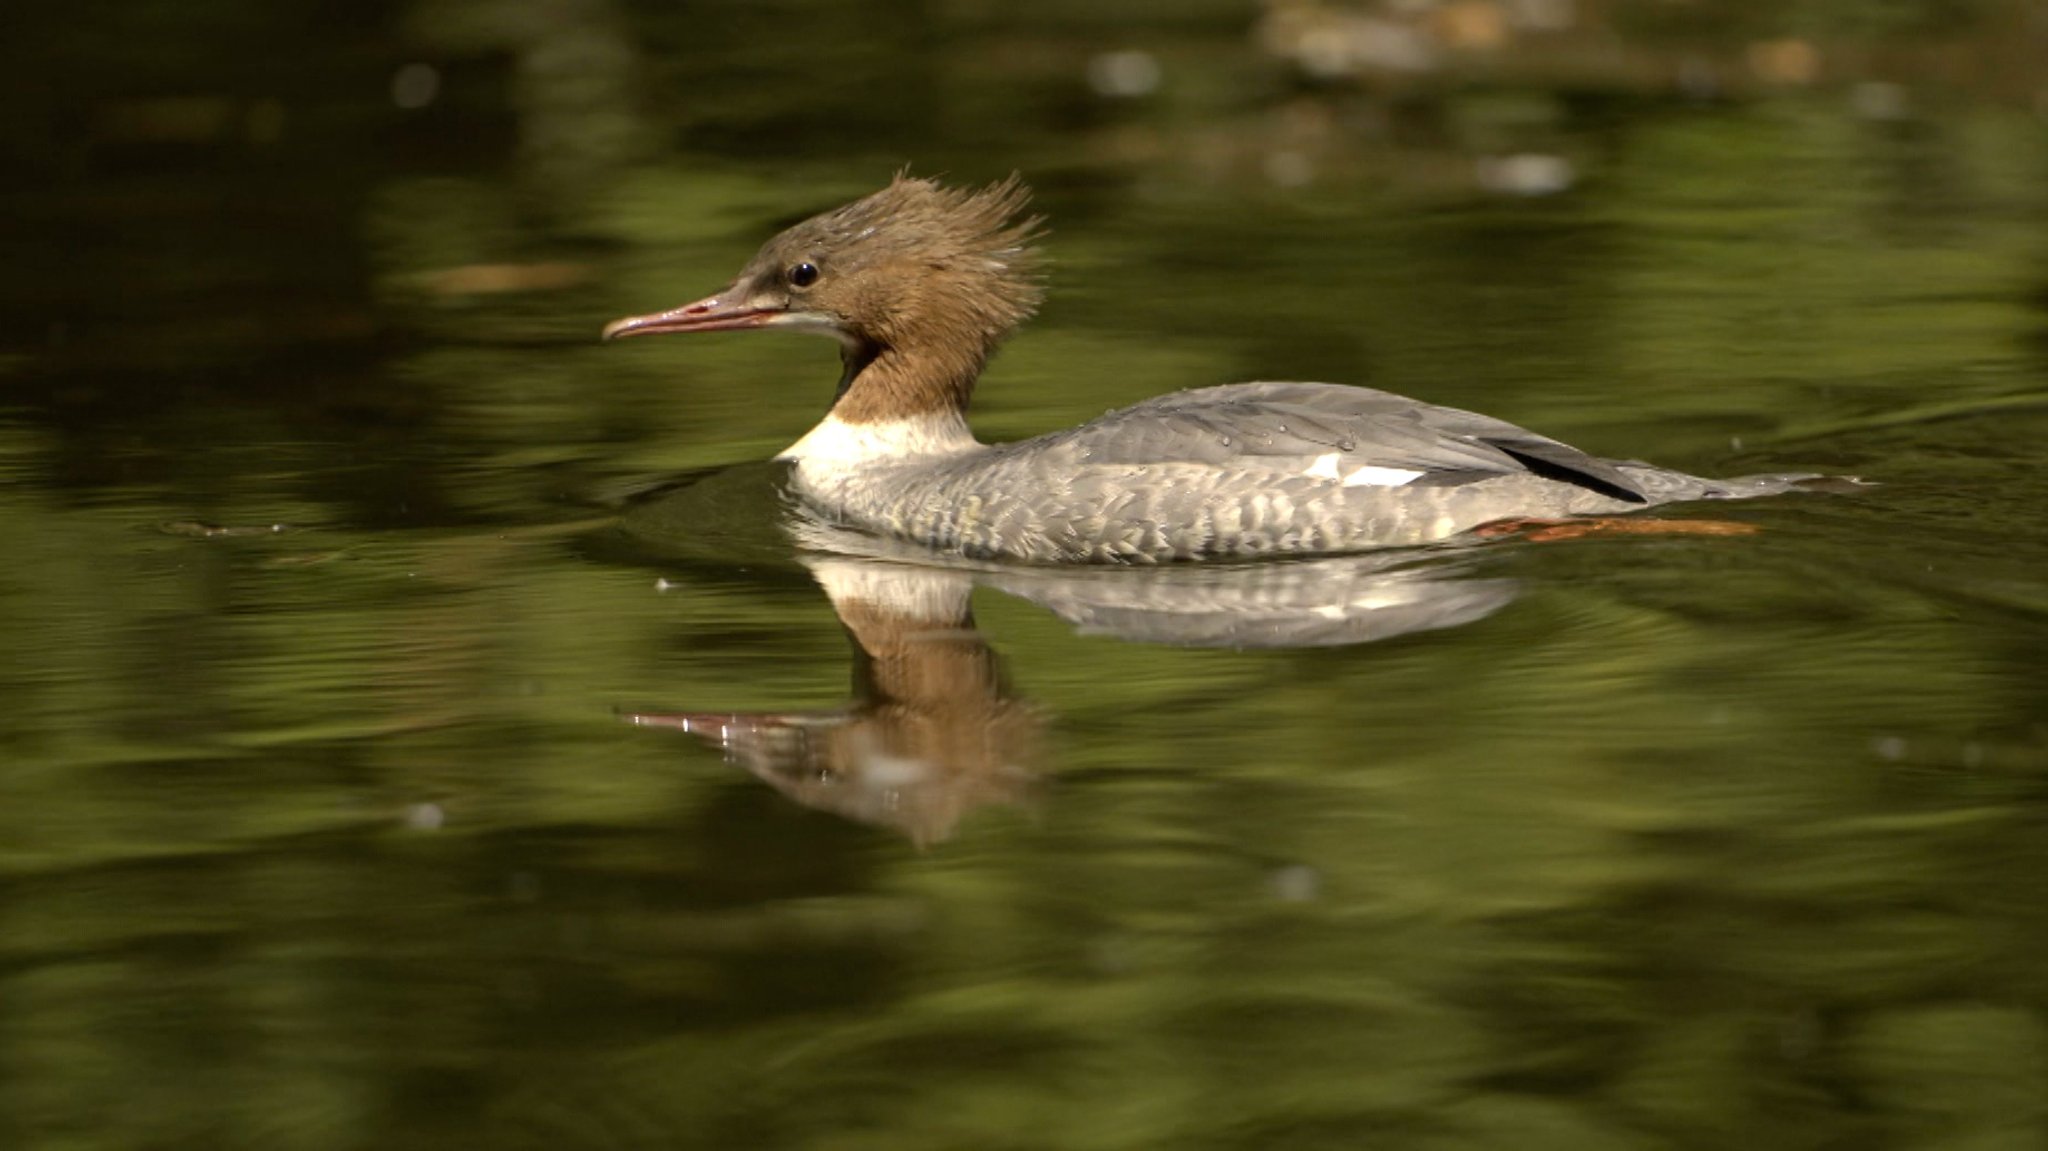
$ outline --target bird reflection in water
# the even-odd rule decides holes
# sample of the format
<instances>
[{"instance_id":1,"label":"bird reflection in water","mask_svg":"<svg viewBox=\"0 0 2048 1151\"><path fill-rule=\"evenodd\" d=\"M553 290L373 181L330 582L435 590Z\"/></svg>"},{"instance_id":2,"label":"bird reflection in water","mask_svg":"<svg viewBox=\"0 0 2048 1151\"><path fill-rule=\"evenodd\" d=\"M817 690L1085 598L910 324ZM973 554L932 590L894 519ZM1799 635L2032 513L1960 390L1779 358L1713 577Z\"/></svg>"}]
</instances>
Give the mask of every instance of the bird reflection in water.
<instances>
[{"instance_id":1,"label":"bird reflection in water","mask_svg":"<svg viewBox=\"0 0 2048 1151\"><path fill-rule=\"evenodd\" d=\"M1007 690L999 660L975 625L968 605L973 580L959 573L913 569L861 560L817 560L808 565L829 595L853 646L853 699L835 711L727 713L631 713L627 718L638 725L677 728L721 749L727 758L807 807L899 831L920 844L944 840L965 813L988 804L1017 804L1029 798L1039 779L1035 766L1043 723L1035 708Z\"/></svg>"},{"instance_id":2,"label":"bird reflection in water","mask_svg":"<svg viewBox=\"0 0 2048 1151\"><path fill-rule=\"evenodd\" d=\"M625 717L637 725L675 729L696 736L800 804L906 835L920 845L945 840L964 816L981 806L1024 804L1037 790L1045 716L1033 703L1010 693L997 655L973 621L969 596L977 583L1040 604L1083 631L1139 642L1239 649L1317 647L1362 643L1472 622L1507 604L1516 591L1513 580L1465 578L1460 565L1375 554L1290 563L1114 570L959 564L941 567L885 556L812 553L803 561L829 597L853 644L854 692L844 709L808 712L633 712ZM824 543L835 529L813 524L810 544Z\"/></svg>"}]
</instances>

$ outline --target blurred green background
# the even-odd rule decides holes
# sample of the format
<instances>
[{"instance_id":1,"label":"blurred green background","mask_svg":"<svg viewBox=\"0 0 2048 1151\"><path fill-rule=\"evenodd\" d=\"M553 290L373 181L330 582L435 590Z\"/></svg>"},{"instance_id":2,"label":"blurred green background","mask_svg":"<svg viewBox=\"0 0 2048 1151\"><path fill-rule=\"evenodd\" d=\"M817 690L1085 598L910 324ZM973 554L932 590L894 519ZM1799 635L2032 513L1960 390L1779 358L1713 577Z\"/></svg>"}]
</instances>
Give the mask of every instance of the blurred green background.
<instances>
[{"instance_id":1,"label":"blurred green background","mask_svg":"<svg viewBox=\"0 0 2048 1151\"><path fill-rule=\"evenodd\" d=\"M2048 1144L2048 478L2048 6L2028 0L1250 0L655 3L632 0L113 1L90 9L13 4L0 33L0 1146L31 1148L2038 1148ZM781 535L767 458L822 413L838 371L826 343L739 337L598 346L601 325L717 289L774 228L877 187L903 165L968 183L1022 171L1050 220L1051 296L1041 318L994 363L975 406L983 438L1018 438L1169 389L1253 378L1331 378L1487 411L1583 446L1711 474L1795 467L1863 475L1877 488L1737 508L1756 535L1498 545L1474 561L1522 597L1470 626L1333 651L1234 652L1128 645L984 588L974 608L1011 695L1043 729L1029 788L922 842L801 806L694 741L621 723L621 708L831 712L848 706L848 637ZM709 474L723 485L663 550L621 538L612 517L645 493Z\"/></svg>"}]
</instances>

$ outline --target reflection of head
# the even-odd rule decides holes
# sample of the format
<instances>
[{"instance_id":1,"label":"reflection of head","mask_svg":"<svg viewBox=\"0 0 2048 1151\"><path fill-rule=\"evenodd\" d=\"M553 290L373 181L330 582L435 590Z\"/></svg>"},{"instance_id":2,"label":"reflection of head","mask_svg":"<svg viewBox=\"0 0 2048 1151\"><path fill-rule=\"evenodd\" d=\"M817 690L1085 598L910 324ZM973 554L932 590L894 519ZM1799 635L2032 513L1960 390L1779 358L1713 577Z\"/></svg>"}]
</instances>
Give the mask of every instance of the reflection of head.
<instances>
[{"instance_id":1,"label":"reflection of head","mask_svg":"<svg viewBox=\"0 0 2048 1151\"><path fill-rule=\"evenodd\" d=\"M982 805L1022 803L1034 790L1042 719L1030 705L1007 695L997 660L975 627L967 608L970 583L959 574L898 566L822 561L814 566L855 646L855 698L844 711L817 713L635 715L634 722L678 727L722 748L727 758L804 805L900 832L921 844L944 840L965 814Z\"/></svg>"},{"instance_id":2,"label":"reflection of head","mask_svg":"<svg viewBox=\"0 0 2048 1151\"><path fill-rule=\"evenodd\" d=\"M1037 789L1038 777L1030 766L1038 741L1040 720L1028 706L1016 701L994 701L996 707L932 711L895 705L846 712L786 715L716 715L679 717L678 725L721 747L727 757L800 804L857 821L896 830L921 845L945 840L962 817L982 805L1023 803Z\"/></svg>"}]
</instances>

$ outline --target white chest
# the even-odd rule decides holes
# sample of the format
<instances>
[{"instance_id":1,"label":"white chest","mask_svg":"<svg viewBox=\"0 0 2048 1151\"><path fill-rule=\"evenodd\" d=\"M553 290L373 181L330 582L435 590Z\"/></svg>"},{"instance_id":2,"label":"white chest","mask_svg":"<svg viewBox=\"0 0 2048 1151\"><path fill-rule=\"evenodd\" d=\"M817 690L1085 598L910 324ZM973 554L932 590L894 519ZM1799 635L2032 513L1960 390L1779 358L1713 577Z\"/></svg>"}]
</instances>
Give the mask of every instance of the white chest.
<instances>
[{"instance_id":1,"label":"white chest","mask_svg":"<svg viewBox=\"0 0 2048 1151\"><path fill-rule=\"evenodd\" d=\"M887 481L888 475L901 469L981 450L960 413L934 412L892 421L849 423L829 414L807 434L775 457L795 463L795 482L800 493L828 504L841 503L853 493Z\"/></svg>"}]
</instances>

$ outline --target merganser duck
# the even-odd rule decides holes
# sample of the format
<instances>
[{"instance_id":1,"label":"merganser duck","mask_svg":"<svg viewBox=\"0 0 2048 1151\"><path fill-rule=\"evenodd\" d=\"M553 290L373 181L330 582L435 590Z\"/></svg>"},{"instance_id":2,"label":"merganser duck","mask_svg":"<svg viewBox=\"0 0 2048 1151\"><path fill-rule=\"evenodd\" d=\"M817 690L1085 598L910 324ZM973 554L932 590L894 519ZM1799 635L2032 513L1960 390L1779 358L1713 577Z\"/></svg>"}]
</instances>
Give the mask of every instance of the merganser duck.
<instances>
[{"instance_id":1,"label":"merganser duck","mask_svg":"<svg viewBox=\"0 0 2048 1151\"><path fill-rule=\"evenodd\" d=\"M1501 420L1362 387L1309 382L1260 382L1198 388L1145 400L1074 428L1019 442L989 445L976 441L965 416L977 377L997 346L1034 311L1043 294L1033 244L1042 220L1024 215L1030 193L1017 176L971 191L900 173L887 188L791 227L767 242L726 289L669 311L617 320L603 330L605 340L662 333L781 329L827 334L840 343L843 369L834 402L821 422L776 458L793 462L792 490L807 508L832 522L974 558L1061 563L1135 563L1349 552L1432 543L1503 521L1613 515L1680 501L1753 497L1786 492L1815 477L1777 474L1714 481L1638 462L1599 458Z\"/></svg>"}]
</instances>

